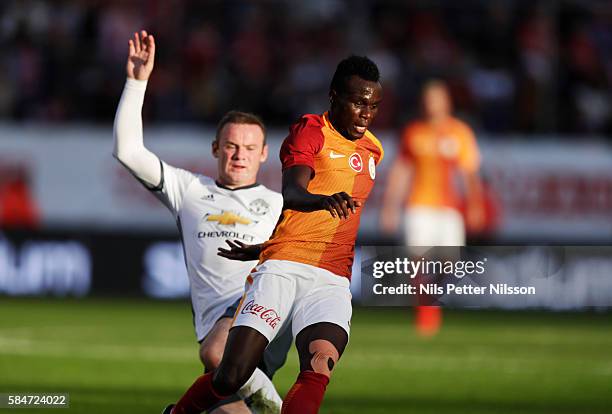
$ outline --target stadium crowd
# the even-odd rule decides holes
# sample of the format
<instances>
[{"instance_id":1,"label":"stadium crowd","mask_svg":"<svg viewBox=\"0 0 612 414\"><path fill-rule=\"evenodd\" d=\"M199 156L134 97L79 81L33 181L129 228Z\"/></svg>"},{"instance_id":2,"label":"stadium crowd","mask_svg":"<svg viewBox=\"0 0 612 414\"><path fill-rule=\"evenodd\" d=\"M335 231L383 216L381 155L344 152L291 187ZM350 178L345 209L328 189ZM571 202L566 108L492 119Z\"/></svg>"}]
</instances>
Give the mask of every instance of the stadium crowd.
<instances>
[{"instance_id":1,"label":"stadium crowd","mask_svg":"<svg viewBox=\"0 0 612 414\"><path fill-rule=\"evenodd\" d=\"M111 122L123 79L121 65L130 31L135 27L147 27L156 34L160 52L156 74L151 81L145 118L155 122L214 122L228 109L237 108L261 114L267 124L286 127L302 112L321 112L327 99L328 77L339 58L349 53L367 54L381 66L386 96L376 128L396 128L417 113L420 85L429 77L439 77L449 81L459 115L477 129L495 133L534 133L549 132L609 134L612 128L612 7L604 2L563 0L509 1L387 1L312 0L307 2L273 1L118 0L106 1L82 0L11 0L0 2L0 119L9 121L76 122Z\"/></svg>"}]
</instances>

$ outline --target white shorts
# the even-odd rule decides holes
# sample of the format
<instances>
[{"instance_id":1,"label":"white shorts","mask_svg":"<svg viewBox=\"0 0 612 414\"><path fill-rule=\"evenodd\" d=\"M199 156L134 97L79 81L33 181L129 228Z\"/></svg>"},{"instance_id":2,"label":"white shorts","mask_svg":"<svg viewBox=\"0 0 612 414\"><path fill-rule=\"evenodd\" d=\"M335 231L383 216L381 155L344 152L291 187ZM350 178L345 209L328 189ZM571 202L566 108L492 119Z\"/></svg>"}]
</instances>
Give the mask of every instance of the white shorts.
<instances>
[{"instance_id":1,"label":"white shorts","mask_svg":"<svg viewBox=\"0 0 612 414\"><path fill-rule=\"evenodd\" d=\"M351 297L348 279L321 268L292 261L278 260L268 260L256 267L248 279L245 294L236 314L233 326L249 326L260 332L270 341L277 335L282 325L292 320L292 332L294 337L306 327L321 322L329 322L341 326L349 335L352 312Z\"/></svg>"},{"instance_id":2,"label":"white shorts","mask_svg":"<svg viewBox=\"0 0 612 414\"><path fill-rule=\"evenodd\" d=\"M192 308L194 315L194 324L197 341L201 342L212 329L214 325L226 312L228 308L240 298L240 293L226 298L222 298L214 303L211 303L195 299L192 294Z\"/></svg>"},{"instance_id":3,"label":"white shorts","mask_svg":"<svg viewBox=\"0 0 612 414\"><path fill-rule=\"evenodd\" d=\"M423 206L415 206L406 210L405 221L405 241L407 246L461 246L465 245L465 230L463 218L459 212L453 208L443 207L439 208Z\"/></svg>"}]
</instances>

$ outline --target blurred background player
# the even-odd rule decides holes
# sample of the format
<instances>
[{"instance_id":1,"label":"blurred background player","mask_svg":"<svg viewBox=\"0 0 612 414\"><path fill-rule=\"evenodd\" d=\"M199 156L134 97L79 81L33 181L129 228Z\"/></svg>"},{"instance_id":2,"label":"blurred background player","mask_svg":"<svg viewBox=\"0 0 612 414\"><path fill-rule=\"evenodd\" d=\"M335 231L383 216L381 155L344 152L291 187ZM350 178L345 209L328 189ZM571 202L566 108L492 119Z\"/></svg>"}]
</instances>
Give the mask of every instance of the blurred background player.
<instances>
[{"instance_id":1,"label":"blurred background player","mask_svg":"<svg viewBox=\"0 0 612 414\"><path fill-rule=\"evenodd\" d=\"M23 165L13 162L5 162L0 158L0 229L5 228L9 229L11 228L34 229L38 228L40 219L40 213L36 201L32 195L32 191L28 169Z\"/></svg>"},{"instance_id":2,"label":"blurred background player","mask_svg":"<svg viewBox=\"0 0 612 414\"><path fill-rule=\"evenodd\" d=\"M139 180L172 211L181 233L190 283L196 335L200 346L200 358L207 370L214 370L220 361L236 307L244 289L245 278L254 265L255 261L232 261L217 255L217 251L229 236L251 243L261 243L269 238L279 217L282 205L282 196L257 183L256 179L260 164L266 160L268 153L265 138L265 129L261 120L253 114L234 111L227 113L219 123L212 149L214 157L218 160L218 175L215 179L174 167L162 161L144 146L141 113L147 82L154 66L155 44L153 36L142 31L129 40L129 54L127 64L127 80L117 111L114 129L115 141L114 156ZM278 412L282 402L270 380L262 370L257 367L238 394L242 399L259 390L256 402L273 412ZM278 351L275 366L264 367L270 376L284 361L292 339L285 336L281 346L268 348L270 352ZM230 397L223 406L213 412L250 413L245 404L236 397Z\"/></svg>"},{"instance_id":3,"label":"blurred background player","mask_svg":"<svg viewBox=\"0 0 612 414\"><path fill-rule=\"evenodd\" d=\"M356 238L362 207L374 184L376 166L384 156L379 140L367 130L377 115L382 96L379 71L375 63L365 57L352 56L340 62L333 77L329 92L330 110L322 115L305 115L292 127L281 148L280 155L283 166L283 215L271 239L264 244L259 263L249 277L247 290L228 338L222 361L215 372L199 377L173 408L167 408L166 413L183 414L199 413L235 391L251 374L267 345L277 334L281 323L291 320L300 362L300 374L284 400L282 412L286 414L309 414L318 412L333 369L347 346L352 310L349 286Z\"/></svg>"},{"instance_id":4,"label":"blurred background player","mask_svg":"<svg viewBox=\"0 0 612 414\"><path fill-rule=\"evenodd\" d=\"M391 233L398 229L403 218L404 230L404 239L406 246L464 246L466 239L466 227L477 232L484 226L483 190L479 175L480 156L474 134L469 126L452 115L452 102L447 84L439 80L431 80L424 85L421 94L423 118L409 123L402 132L399 151L390 171L380 218L383 231ZM434 306L416 306L416 323L418 332L430 336L438 331L441 321L441 308ZM461 206L465 204L465 219ZM463 198L459 189L463 189Z\"/></svg>"}]
</instances>

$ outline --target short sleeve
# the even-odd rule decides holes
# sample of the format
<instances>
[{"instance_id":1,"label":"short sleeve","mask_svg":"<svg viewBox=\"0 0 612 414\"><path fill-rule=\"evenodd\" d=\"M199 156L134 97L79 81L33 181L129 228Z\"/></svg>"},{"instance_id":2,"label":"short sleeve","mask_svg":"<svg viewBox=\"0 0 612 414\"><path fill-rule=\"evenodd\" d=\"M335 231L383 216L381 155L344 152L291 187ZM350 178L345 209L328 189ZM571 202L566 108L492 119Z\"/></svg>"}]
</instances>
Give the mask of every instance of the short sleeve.
<instances>
[{"instance_id":1,"label":"short sleeve","mask_svg":"<svg viewBox=\"0 0 612 414\"><path fill-rule=\"evenodd\" d=\"M189 185L198 178L195 174L183 169L171 166L164 162L162 162L162 181L158 189L154 189L154 193L159 200L177 217L180 210L181 209L184 196Z\"/></svg>"},{"instance_id":2,"label":"short sleeve","mask_svg":"<svg viewBox=\"0 0 612 414\"><path fill-rule=\"evenodd\" d=\"M323 149L324 139L322 128L323 124L319 117L312 115L306 115L300 119L300 121L290 127L290 133L284 141L281 147L280 156L283 171L291 167L298 165L306 165L314 171L314 156Z\"/></svg>"}]
</instances>

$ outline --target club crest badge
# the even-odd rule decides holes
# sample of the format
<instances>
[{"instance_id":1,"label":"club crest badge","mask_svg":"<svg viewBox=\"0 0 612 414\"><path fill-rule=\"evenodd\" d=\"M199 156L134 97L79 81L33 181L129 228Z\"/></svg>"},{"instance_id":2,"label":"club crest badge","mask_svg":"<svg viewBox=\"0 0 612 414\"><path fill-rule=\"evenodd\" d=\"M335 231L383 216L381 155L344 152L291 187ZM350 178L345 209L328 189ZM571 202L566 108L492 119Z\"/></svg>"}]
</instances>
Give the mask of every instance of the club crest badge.
<instances>
[{"instance_id":1,"label":"club crest badge","mask_svg":"<svg viewBox=\"0 0 612 414\"><path fill-rule=\"evenodd\" d=\"M357 172L361 172L363 168L363 162L361 156L357 153L352 153L348 160L349 165L353 170Z\"/></svg>"},{"instance_id":2,"label":"club crest badge","mask_svg":"<svg viewBox=\"0 0 612 414\"><path fill-rule=\"evenodd\" d=\"M376 175L376 164L374 158L375 157L370 156L369 159L368 165L369 169L369 173L372 180L374 180Z\"/></svg>"},{"instance_id":3,"label":"club crest badge","mask_svg":"<svg viewBox=\"0 0 612 414\"><path fill-rule=\"evenodd\" d=\"M269 212L270 208L270 206L265 200L261 199L256 199L249 204L249 211L255 214L260 216L265 215Z\"/></svg>"}]
</instances>

